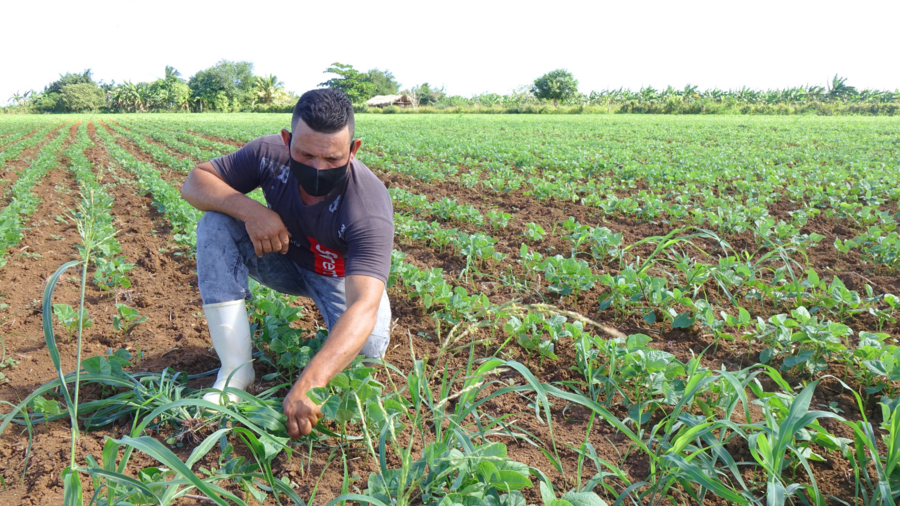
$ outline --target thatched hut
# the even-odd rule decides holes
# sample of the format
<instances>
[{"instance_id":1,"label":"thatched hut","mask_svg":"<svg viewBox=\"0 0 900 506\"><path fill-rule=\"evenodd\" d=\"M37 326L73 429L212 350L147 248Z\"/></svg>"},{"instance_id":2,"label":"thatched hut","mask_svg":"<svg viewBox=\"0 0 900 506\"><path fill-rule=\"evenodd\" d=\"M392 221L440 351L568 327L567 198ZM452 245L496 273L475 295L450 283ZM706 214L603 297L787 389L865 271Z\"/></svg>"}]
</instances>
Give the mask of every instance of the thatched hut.
<instances>
[{"instance_id":1,"label":"thatched hut","mask_svg":"<svg viewBox=\"0 0 900 506\"><path fill-rule=\"evenodd\" d=\"M413 102L409 96L405 94L400 95L379 95L367 100L366 105L370 107L376 107L383 108L392 105L402 108L413 107Z\"/></svg>"}]
</instances>

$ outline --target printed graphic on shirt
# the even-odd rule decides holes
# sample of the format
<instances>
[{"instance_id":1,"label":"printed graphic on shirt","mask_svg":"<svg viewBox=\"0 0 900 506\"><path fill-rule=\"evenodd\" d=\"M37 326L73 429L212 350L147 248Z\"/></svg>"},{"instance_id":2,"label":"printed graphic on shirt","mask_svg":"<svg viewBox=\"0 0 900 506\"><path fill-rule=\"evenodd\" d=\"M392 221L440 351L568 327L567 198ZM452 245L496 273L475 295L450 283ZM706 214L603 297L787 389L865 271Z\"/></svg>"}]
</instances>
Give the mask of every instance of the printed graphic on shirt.
<instances>
[{"instance_id":1,"label":"printed graphic on shirt","mask_svg":"<svg viewBox=\"0 0 900 506\"><path fill-rule=\"evenodd\" d=\"M264 175L267 171L277 178L282 184L286 184L289 176L289 168L275 161L265 157L260 158L259 166L260 174Z\"/></svg>"},{"instance_id":2,"label":"printed graphic on shirt","mask_svg":"<svg viewBox=\"0 0 900 506\"><path fill-rule=\"evenodd\" d=\"M345 277L345 272L344 259L338 251L327 247L321 244L314 238L308 237L310 244L310 250L314 256L314 272L321 275L332 277Z\"/></svg>"}]
</instances>

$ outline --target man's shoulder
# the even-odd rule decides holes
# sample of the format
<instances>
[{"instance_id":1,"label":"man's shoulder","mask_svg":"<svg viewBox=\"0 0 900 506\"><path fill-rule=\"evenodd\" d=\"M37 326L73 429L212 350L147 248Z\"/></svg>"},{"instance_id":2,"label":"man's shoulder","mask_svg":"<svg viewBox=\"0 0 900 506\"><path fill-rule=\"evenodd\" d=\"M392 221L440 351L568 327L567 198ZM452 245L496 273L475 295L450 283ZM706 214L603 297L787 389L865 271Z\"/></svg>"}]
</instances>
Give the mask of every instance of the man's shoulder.
<instances>
[{"instance_id":1,"label":"man's shoulder","mask_svg":"<svg viewBox=\"0 0 900 506\"><path fill-rule=\"evenodd\" d=\"M353 160L353 178L358 190L363 193L374 193L378 194L389 195L386 188L377 175L362 162L358 159Z\"/></svg>"},{"instance_id":2,"label":"man's shoulder","mask_svg":"<svg viewBox=\"0 0 900 506\"><path fill-rule=\"evenodd\" d=\"M348 211L352 212L362 212L368 215L378 215L393 219L393 212L389 192L379 178L364 164L356 158L353 163L352 185L353 189L349 196L351 202L355 201L362 206L353 210L355 206L351 205Z\"/></svg>"},{"instance_id":3,"label":"man's shoulder","mask_svg":"<svg viewBox=\"0 0 900 506\"><path fill-rule=\"evenodd\" d=\"M244 147L259 156L274 159L279 159L283 158L286 162L287 156L287 152L284 147L283 141L281 135L277 134L272 134L259 137L247 143Z\"/></svg>"}]
</instances>

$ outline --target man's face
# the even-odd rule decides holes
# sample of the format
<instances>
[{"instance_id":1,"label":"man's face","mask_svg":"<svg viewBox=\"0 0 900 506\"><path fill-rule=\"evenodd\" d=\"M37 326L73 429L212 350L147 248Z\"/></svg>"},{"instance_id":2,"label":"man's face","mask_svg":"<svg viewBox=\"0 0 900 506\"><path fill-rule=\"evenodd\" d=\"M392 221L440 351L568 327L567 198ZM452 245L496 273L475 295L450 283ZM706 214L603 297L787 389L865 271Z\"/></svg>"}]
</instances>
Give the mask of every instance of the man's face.
<instances>
[{"instance_id":1,"label":"man's face","mask_svg":"<svg viewBox=\"0 0 900 506\"><path fill-rule=\"evenodd\" d=\"M285 145L289 149L292 159L320 170L340 167L346 165L358 151L361 141L357 140L353 142L351 152L351 142L348 125L338 132L328 134L315 131L308 127L304 121L298 118L292 134L286 130L282 129L282 135Z\"/></svg>"}]
</instances>

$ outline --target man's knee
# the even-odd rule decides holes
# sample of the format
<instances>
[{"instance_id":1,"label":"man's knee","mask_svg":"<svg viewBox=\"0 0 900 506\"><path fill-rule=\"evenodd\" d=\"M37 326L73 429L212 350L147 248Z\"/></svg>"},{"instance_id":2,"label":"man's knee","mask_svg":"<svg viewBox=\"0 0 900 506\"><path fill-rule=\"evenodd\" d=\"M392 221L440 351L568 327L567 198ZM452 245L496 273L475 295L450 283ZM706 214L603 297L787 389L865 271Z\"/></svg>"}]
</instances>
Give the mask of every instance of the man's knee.
<instances>
[{"instance_id":1,"label":"man's knee","mask_svg":"<svg viewBox=\"0 0 900 506\"><path fill-rule=\"evenodd\" d=\"M230 232L238 225L243 225L240 221L226 214L213 211L209 211L204 213L198 222L198 234L202 231L226 231Z\"/></svg>"},{"instance_id":2,"label":"man's knee","mask_svg":"<svg viewBox=\"0 0 900 506\"><path fill-rule=\"evenodd\" d=\"M209 211L204 214L198 222L197 229L197 249L212 246L225 240L236 240L239 235L246 232L244 225L241 221L228 215L213 211Z\"/></svg>"}]
</instances>

